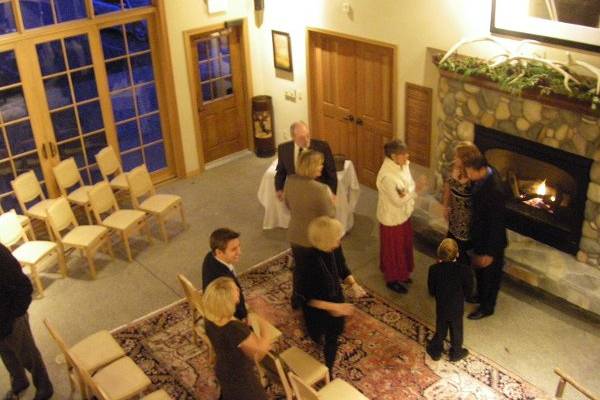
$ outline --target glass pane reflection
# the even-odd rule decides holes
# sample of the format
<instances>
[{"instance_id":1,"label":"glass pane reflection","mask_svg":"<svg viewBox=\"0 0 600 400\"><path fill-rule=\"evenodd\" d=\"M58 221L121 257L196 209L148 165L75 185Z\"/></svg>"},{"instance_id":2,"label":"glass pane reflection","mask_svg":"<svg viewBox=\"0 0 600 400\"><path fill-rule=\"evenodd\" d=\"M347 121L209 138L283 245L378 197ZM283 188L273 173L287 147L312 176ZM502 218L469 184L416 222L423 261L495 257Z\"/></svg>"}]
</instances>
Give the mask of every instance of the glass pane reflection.
<instances>
[{"instance_id":1,"label":"glass pane reflection","mask_svg":"<svg viewBox=\"0 0 600 400\"><path fill-rule=\"evenodd\" d=\"M27 116L28 114L21 86L12 88L0 91L0 112L3 122L12 121Z\"/></svg>"},{"instance_id":2,"label":"glass pane reflection","mask_svg":"<svg viewBox=\"0 0 600 400\"><path fill-rule=\"evenodd\" d=\"M5 127L12 156L33 150L37 147L36 146L31 126L29 121L25 121L10 125Z\"/></svg>"},{"instance_id":3,"label":"glass pane reflection","mask_svg":"<svg viewBox=\"0 0 600 400\"><path fill-rule=\"evenodd\" d=\"M76 163L79 168L83 167L85 164L85 160L81 143L79 138L65 143L59 144L59 153L61 161L70 157L74 157Z\"/></svg>"}]
</instances>

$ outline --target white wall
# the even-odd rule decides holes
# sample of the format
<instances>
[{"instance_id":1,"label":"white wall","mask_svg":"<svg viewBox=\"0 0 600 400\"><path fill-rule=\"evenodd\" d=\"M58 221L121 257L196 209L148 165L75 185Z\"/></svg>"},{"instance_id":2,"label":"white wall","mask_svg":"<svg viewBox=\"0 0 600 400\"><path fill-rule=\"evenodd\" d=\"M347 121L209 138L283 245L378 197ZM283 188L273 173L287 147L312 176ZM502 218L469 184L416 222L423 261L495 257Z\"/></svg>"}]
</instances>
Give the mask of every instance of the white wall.
<instances>
[{"instance_id":1,"label":"white wall","mask_svg":"<svg viewBox=\"0 0 600 400\"><path fill-rule=\"evenodd\" d=\"M291 122L298 119L308 120L307 84L306 79L306 29L310 27L319 28L355 36L389 43L397 46L398 118L398 136L404 137L404 85L409 82L432 87L436 85L435 70L431 68L427 48L447 49L463 37L485 36L489 34L491 0L266 0L261 26L257 26L252 0L229 0L229 11L215 17L206 15L206 7L203 0L167 0L167 16L169 20L169 37L177 82L176 88L184 143L187 170L192 171L198 168L194 147L187 144L195 142L183 43L183 31L230 19L247 16L250 26L250 46L253 77L253 91L255 95L265 94L273 97L275 117L276 139L278 143L288 138L288 127ZM271 29L290 32L292 44L293 81L277 77L273 64ZM461 53L479 56L489 55L494 48L486 43L464 47ZM569 49L576 57L600 66L600 56L592 53L582 53ZM565 59L565 49L545 47L546 56L557 59ZM294 103L285 99L285 90L298 90L302 98ZM351 16L344 14L341 7L345 1L353 8Z\"/></svg>"}]
</instances>

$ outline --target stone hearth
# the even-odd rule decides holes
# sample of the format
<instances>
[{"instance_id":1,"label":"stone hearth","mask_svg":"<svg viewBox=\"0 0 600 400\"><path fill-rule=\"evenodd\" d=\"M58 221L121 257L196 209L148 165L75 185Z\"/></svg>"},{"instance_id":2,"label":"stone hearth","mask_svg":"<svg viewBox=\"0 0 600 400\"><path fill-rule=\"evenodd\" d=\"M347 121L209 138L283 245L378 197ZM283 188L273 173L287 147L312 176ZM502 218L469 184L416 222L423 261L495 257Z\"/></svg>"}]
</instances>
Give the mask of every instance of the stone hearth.
<instances>
[{"instance_id":1,"label":"stone hearth","mask_svg":"<svg viewBox=\"0 0 600 400\"><path fill-rule=\"evenodd\" d=\"M437 163L435 170L437 193L430 198L421 199L416 216L424 218L428 227L439 233L446 231L446 224L441 215L439 201L442 184L453 158L453 149L458 141L474 141L474 125L478 124L585 157L593 159L585 211L585 218L582 228L582 237L576 258L525 236L509 231L509 246L506 253L507 264L505 271L512 276L549 292L596 314L600 314L600 233L600 118L532 100L521 98L499 90L490 89L489 84L479 86L477 80L467 79L441 71L438 89L438 98L440 102L440 117L438 121L438 144L435 150Z\"/></svg>"}]
</instances>

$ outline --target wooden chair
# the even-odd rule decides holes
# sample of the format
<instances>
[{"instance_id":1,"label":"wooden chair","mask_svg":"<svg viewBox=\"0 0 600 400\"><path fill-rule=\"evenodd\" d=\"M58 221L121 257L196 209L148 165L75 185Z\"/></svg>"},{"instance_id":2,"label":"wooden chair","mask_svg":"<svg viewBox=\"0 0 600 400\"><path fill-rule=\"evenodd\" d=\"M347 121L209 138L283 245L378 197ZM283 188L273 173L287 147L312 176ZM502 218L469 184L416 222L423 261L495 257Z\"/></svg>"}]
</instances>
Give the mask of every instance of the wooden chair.
<instances>
[{"instance_id":1,"label":"wooden chair","mask_svg":"<svg viewBox=\"0 0 600 400\"><path fill-rule=\"evenodd\" d=\"M277 357L270 352L268 352L265 356L260 362L260 366L262 371L271 382L279 382L284 390L286 400L293 400L293 392L287 377L284 365L281 362Z\"/></svg>"},{"instance_id":2,"label":"wooden chair","mask_svg":"<svg viewBox=\"0 0 600 400\"><path fill-rule=\"evenodd\" d=\"M198 346L201 339L208 347L208 360L210 365L214 365L216 358L212 344L207 336L205 331L201 300L202 294L184 275L178 274L177 278L182 286L187 300L192 310L192 328L194 335L194 341Z\"/></svg>"},{"instance_id":3,"label":"wooden chair","mask_svg":"<svg viewBox=\"0 0 600 400\"><path fill-rule=\"evenodd\" d=\"M559 368L555 368L554 371L559 377L560 379L557 386L555 394L556 399L562 399L566 385L569 384L584 396L591 400L600 400L600 397L596 395L591 393L590 391L583 387L570 376L561 371Z\"/></svg>"},{"instance_id":4,"label":"wooden chair","mask_svg":"<svg viewBox=\"0 0 600 400\"><path fill-rule=\"evenodd\" d=\"M35 233L32 226L30 218L24 215L16 214L17 219L25 231L28 237L32 240L36 240ZM0 203L0 215L5 213L4 209L2 207ZM15 211L13 210L8 210L11 211Z\"/></svg>"},{"instance_id":5,"label":"wooden chair","mask_svg":"<svg viewBox=\"0 0 600 400\"><path fill-rule=\"evenodd\" d=\"M168 242L168 237L165 226L165 217L172 212L179 211L182 222L186 227L186 222L181 197L173 194L157 194L146 166L142 164L126 174L132 201L134 208L139 209L151 215L155 216L158 222L163 240Z\"/></svg>"},{"instance_id":6,"label":"wooden chair","mask_svg":"<svg viewBox=\"0 0 600 400\"><path fill-rule=\"evenodd\" d=\"M92 186L84 184L74 159L73 157L72 157L62 161L52 169L58 186L62 195L66 197L69 202L75 205L83 207L89 224L93 224L90 210L89 199L87 194Z\"/></svg>"},{"instance_id":7,"label":"wooden chair","mask_svg":"<svg viewBox=\"0 0 600 400\"><path fill-rule=\"evenodd\" d=\"M44 192L43 192L35 174L33 171L29 171L16 177L11 183L13 189L18 202L24 214L30 218L39 220L44 222L50 238L52 239L52 232L47 220L46 209L55 201L52 199L46 199ZM30 207L26 205L37 199L40 199Z\"/></svg>"},{"instance_id":8,"label":"wooden chair","mask_svg":"<svg viewBox=\"0 0 600 400\"><path fill-rule=\"evenodd\" d=\"M115 153L111 146L107 146L101 150L96 155L96 160L103 179L109 183L112 189L116 191L122 190L129 191L129 186L126 177Z\"/></svg>"},{"instance_id":9,"label":"wooden chair","mask_svg":"<svg viewBox=\"0 0 600 400\"><path fill-rule=\"evenodd\" d=\"M143 370L129 357L123 357L100 369L93 375L86 371L79 369L81 373L87 391L98 400L125 400L139 397L151 384L150 380L145 374ZM78 358L74 355L73 360L76 366L79 367L79 363Z\"/></svg>"},{"instance_id":10,"label":"wooden chair","mask_svg":"<svg viewBox=\"0 0 600 400\"><path fill-rule=\"evenodd\" d=\"M23 267L28 267L39 296L43 297L44 288L38 273L38 269L46 266L49 262L49 257L55 253L58 261L59 269L63 277L66 277L67 271L63 253L60 248L56 243L48 241L30 241L25 233L21 224L18 220L15 211L11 211L0 215L0 242L8 248L19 245L11 252Z\"/></svg>"},{"instance_id":11,"label":"wooden chair","mask_svg":"<svg viewBox=\"0 0 600 400\"><path fill-rule=\"evenodd\" d=\"M314 386L317 382L324 381L326 385L330 381L328 367L317 360L310 355L299 348L292 346L279 354L278 356L287 368L310 386Z\"/></svg>"},{"instance_id":12,"label":"wooden chair","mask_svg":"<svg viewBox=\"0 0 600 400\"><path fill-rule=\"evenodd\" d=\"M295 395L298 400L337 400L341 399L348 400L368 400L368 398L350 384L340 379L335 379L327 384L317 391L300 379L297 375L290 371L288 375Z\"/></svg>"},{"instance_id":13,"label":"wooden chair","mask_svg":"<svg viewBox=\"0 0 600 400\"><path fill-rule=\"evenodd\" d=\"M142 400L174 400L168 394L165 390L161 389L143 397Z\"/></svg>"},{"instance_id":14,"label":"wooden chair","mask_svg":"<svg viewBox=\"0 0 600 400\"><path fill-rule=\"evenodd\" d=\"M128 260L132 261L131 249L129 242L129 238L133 233L138 232L142 229L146 230L149 243L152 243L152 241L145 212L139 210L125 209L120 209L108 182L103 181L98 183L88 192L91 208L98 224L105 226L110 229L118 232L122 239L127 253ZM103 217L106 213L109 216Z\"/></svg>"},{"instance_id":15,"label":"wooden chair","mask_svg":"<svg viewBox=\"0 0 600 400\"><path fill-rule=\"evenodd\" d=\"M66 361L66 365L71 387L71 393L75 392L78 383L83 400L88 397L87 396L83 380L72 358L75 357L79 360L80 369L87 371L89 374L93 374L99 369L125 356L125 352L108 331L104 330L95 333L88 336L69 348L61 336L48 319L44 319L44 323L50 334L58 346L64 356Z\"/></svg>"},{"instance_id":16,"label":"wooden chair","mask_svg":"<svg viewBox=\"0 0 600 400\"><path fill-rule=\"evenodd\" d=\"M110 256L114 258L112 247L110 232L107 227L98 225L86 225L80 226L77 221L67 200L63 196L53 204L47 210L49 222L55 237L62 247L63 251L73 248L78 249L81 253L83 257L87 259L91 277L95 280L96 274L96 267L94 259L94 255L101 246L105 245Z\"/></svg>"}]
</instances>

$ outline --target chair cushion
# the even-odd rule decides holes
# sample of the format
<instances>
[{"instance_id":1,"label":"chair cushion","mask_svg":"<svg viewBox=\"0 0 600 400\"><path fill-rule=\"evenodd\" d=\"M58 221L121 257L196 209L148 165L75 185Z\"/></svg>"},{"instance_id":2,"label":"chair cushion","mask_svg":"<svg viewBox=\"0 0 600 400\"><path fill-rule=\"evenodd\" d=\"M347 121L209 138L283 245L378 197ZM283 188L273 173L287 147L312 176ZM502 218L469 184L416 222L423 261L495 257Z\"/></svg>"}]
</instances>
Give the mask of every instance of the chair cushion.
<instances>
[{"instance_id":1,"label":"chair cushion","mask_svg":"<svg viewBox=\"0 0 600 400\"><path fill-rule=\"evenodd\" d=\"M47 217L47 208L54 203L55 199L46 199L37 203L31 207L27 209L25 213L30 216L39 219L45 220Z\"/></svg>"},{"instance_id":2,"label":"chair cushion","mask_svg":"<svg viewBox=\"0 0 600 400\"><path fill-rule=\"evenodd\" d=\"M125 174L120 174L110 180L110 184L113 188L121 190L121 189L128 190L129 187Z\"/></svg>"},{"instance_id":3,"label":"chair cushion","mask_svg":"<svg viewBox=\"0 0 600 400\"><path fill-rule=\"evenodd\" d=\"M150 385L151 381L144 373L134 362L130 357L124 357L102 368L94 374L93 379L96 383L107 395L112 400L120 400L127 399L140 392Z\"/></svg>"},{"instance_id":4,"label":"chair cushion","mask_svg":"<svg viewBox=\"0 0 600 400\"><path fill-rule=\"evenodd\" d=\"M102 330L91 335L85 338L70 348L70 350L80 363L82 368L91 373L99 368L112 362L113 361L125 356L125 352L108 331Z\"/></svg>"},{"instance_id":5,"label":"chair cushion","mask_svg":"<svg viewBox=\"0 0 600 400\"><path fill-rule=\"evenodd\" d=\"M29 264L35 264L39 261L50 252L56 249L56 244L52 242L48 241L29 241L24 243L20 246L14 251L12 253L17 260L22 263Z\"/></svg>"},{"instance_id":6,"label":"chair cushion","mask_svg":"<svg viewBox=\"0 0 600 400\"><path fill-rule=\"evenodd\" d=\"M97 240L109 230L106 227L97 225L82 225L76 227L61 239L63 243L68 246L72 246L80 248L84 247L88 247Z\"/></svg>"},{"instance_id":7,"label":"chair cushion","mask_svg":"<svg viewBox=\"0 0 600 400\"><path fill-rule=\"evenodd\" d=\"M18 214L16 215L17 219L22 226L25 226L30 223L30 220L28 216Z\"/></svg>"},{"instance_id":8,"label":"chair cushion","mask_svg":"<svg viewBox=\"0 0 600 400\"><path fill-rule=\"evenodd\" d=\"M67 198L69 201L79 205L82 205L88 203L89 201L88 193L92 186L87 185L83 185L85 186L80 187L68 194Z\"/></svg>"},{"instance_id":9,"label":"chair cushion","mask_svg":"<svg viewBox=\"0 0 600 400\"><path fill-rule=\"evenodd\" d=\"M337 400L341 399L348 400L368 400L368 398L350 384L340 379L334 379L322 389L318 391L318 396L320 400Z\"/></svg>"},{"instance_id":10,"label":"chair cushion","mask_svg":"<svg viewBox=\"0 0 600 400\"><path fill-rule=\"evenodd\" d=\"M156 194L146 199L140 204L139 208L150 213L155 214L160 214L181 201L181 197L176 195L168 194Z\"/></svg>"},{"instance_id":11,"label":"chair cushion","mask_svg":"<svg viewBox=\"0 0 600 400\"><path fill-rule=\"evenodd\" d=\"M167 392L162 389L160 389L148 395L143 397L142 400L172 400L172 399L168 394Z\"/></svg>"},{"instance_id":12,"label":"chair cushion","mask_svg":"<svg viewBox=\"0 0 600 400\"><path fill-rule=\"evenodd\" d=\"M290 370L300 377L301 380L311 386L328 375L328 368L310 355L297 347L291 347L279 354L279 358L283 361Z\"/></svg>"},{"instance_id":13,"label":"chair cushion","mask_svg":"<svg viewBox=\"0 0 600 400\"><path fill-rule=\"evenodd\" d=\"M103 220L102 223L104 225L111 228L122 231L137 223L140 220L144 218L146 214L142 211L136 210L118 210Z\"/></svg>"}]
</instances>

